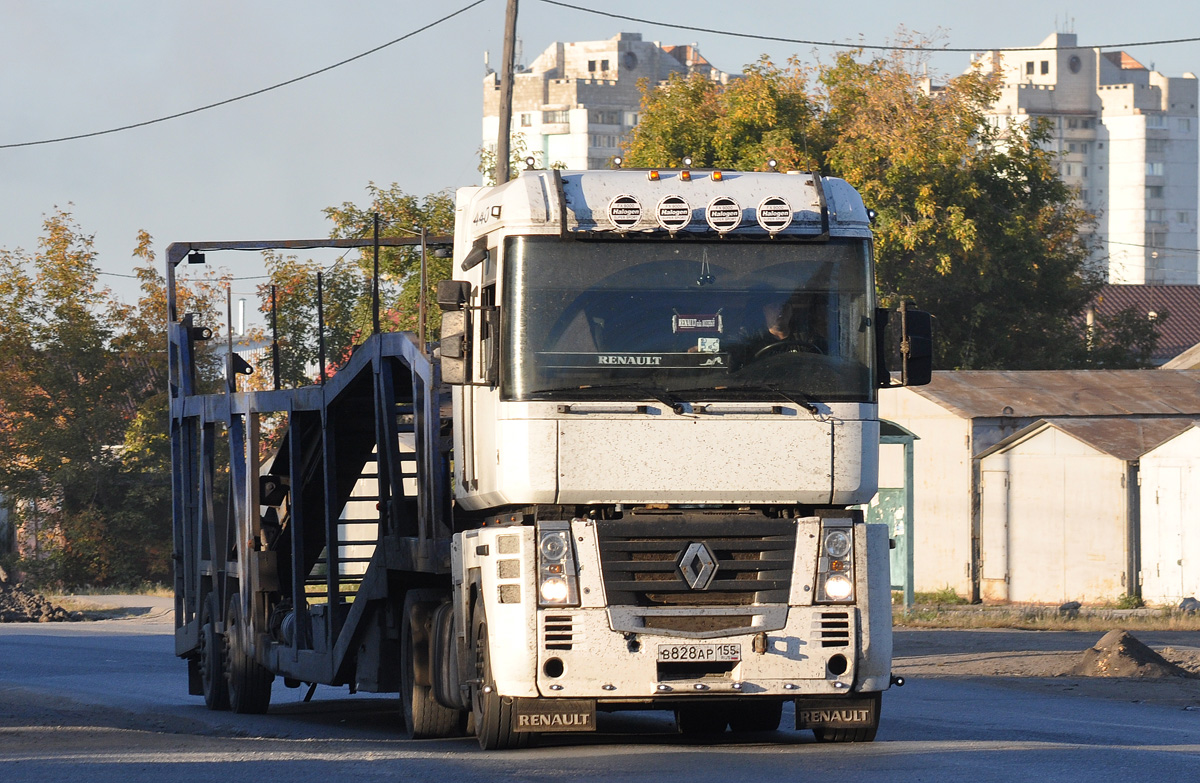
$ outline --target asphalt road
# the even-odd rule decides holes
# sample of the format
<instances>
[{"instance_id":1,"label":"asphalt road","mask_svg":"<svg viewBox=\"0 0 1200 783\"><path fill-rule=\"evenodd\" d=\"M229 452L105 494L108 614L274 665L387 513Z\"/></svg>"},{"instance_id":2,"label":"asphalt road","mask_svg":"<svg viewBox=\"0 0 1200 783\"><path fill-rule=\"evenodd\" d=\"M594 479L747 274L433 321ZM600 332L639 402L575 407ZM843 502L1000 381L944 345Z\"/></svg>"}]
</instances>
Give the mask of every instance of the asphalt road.
<instances>
[{"instance_id":1,"label":"asphalt road","mask_svg":"<svg viewBox=\"0 0 1200 783\"><path fill-rule=\"evenodd\" d=\"M270 715L244 716L206 711L200 698L186 696L185 666L173 656L169 617L76 624L0 625L0 773L5 781L120 781L288 781L430 781L462 783L493 780L586 781L666 780L696 783L749 780L962 781L977 783L1033 779L1050 781L1199 780L1200 770L1200 709L1120 697L1093 689L1083 694L1060 681L1001 678L916 678L886 694L878 741L864 745L818 746L807 731L698 740L679 736L668 713L601 714L597 735L554 740L524 752L482 753L474 740L401 741L395 697L349 696L346 690L320 687L312 703L302 703L303 690L287 690L277 681ZM898 661L985 648L997 651L1042 645L1052 650L1090 646L1096 634L1040 634L1036 632L898 631ZM1194 634L1167 635L1156 644L1196 644Z\"/></svg>"}]
</instances>

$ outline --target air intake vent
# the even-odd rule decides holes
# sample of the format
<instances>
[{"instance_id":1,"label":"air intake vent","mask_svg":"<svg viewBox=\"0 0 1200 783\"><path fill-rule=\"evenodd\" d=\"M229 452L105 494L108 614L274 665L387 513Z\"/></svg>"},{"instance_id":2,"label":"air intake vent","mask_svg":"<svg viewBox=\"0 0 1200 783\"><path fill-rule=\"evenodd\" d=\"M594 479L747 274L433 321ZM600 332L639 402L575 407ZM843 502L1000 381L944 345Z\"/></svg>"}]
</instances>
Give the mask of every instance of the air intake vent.
<instances>
[{"instance_id":1,"label":"air intake vent","mask_svg":"<svg viewBox=\"0 0 1200 783\"><path fill-rule=\"evenodd\" d=\"M814 630L821 641L821 647L849 647L850 633L850 620L848 612L822 612L818 614L814 623Z\"/></svg>"},{"instance_id":2,"label":"air intake vent","mask_svg":"<svg viewBox=\"0 0 1200 783\"><path fill-rule=\"evenodd\" d=\"M568 615L547 615L544 619L544 648L548 650L571 650L573 646L573 617Z\"/></svg>"}]
</instances>

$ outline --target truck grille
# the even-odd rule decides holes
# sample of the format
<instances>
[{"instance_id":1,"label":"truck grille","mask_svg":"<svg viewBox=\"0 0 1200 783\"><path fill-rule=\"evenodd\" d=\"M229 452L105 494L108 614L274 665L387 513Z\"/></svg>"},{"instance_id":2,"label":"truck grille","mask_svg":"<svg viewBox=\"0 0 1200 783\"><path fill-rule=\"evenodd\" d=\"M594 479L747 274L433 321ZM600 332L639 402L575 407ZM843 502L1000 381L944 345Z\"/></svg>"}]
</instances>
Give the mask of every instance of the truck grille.
<instances>
[{"instance_id":1,"label":"truck grille","mask_svg":"<svg viewBox=\"0 0 1200 783\"><path fill-rule=\"evenodd\" d=\"M596 523L603 576L609 605L642 606L711 606L786 603L789 594L797 528L792 520L768 520L754 518L715 521L705 520L604 521ZM679 564L692 543L703 543L715 559L716 570L710 581L693 589L685 578Z\"/></svg>"}]
</instances>

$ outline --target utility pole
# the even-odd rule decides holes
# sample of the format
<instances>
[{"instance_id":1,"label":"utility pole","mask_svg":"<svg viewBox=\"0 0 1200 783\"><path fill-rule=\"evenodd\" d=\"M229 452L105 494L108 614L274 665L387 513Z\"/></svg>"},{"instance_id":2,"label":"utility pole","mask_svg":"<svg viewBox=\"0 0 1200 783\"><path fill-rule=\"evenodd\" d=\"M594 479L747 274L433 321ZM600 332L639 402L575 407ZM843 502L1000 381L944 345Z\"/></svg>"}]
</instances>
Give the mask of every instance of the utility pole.
<instances>
[{"instance_id":1,"label":"utility pole","mask_svg":"<svg viewBox=\"0 0 1200 783\"><path fill-rule=\"evenodd\" d=\"M510 136L511 128L513 81L517 12L517 0L507 0L507 6L505 24L505 35L500 75L500 91L499 124L496 152L495 183L499 185L509 181Z\"/></svg>"}]
</instances>

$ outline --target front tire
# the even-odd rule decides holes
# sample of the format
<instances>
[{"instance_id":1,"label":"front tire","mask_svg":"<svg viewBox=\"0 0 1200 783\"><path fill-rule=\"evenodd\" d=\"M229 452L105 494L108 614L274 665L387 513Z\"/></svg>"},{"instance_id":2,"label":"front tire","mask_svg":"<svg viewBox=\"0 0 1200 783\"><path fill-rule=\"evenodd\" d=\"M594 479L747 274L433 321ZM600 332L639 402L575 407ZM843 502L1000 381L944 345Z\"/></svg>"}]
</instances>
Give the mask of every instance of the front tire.
<instances>
[{"instance_id":1,"label":"front tire","mask_svg":"<svg viewBox=\"0 0 1200 783\"><path fill-rule=\"evenodd\" d=\"M472 686L472 713L475 730L480 746L484 750L514 749L527 747L531 740L531 733L514 731L515 716L513 698L500 696L496 691L491 669L486 618L481 601L472 611L471 646L475 654L476 684Z\"/></svg>"}]
</instances>

